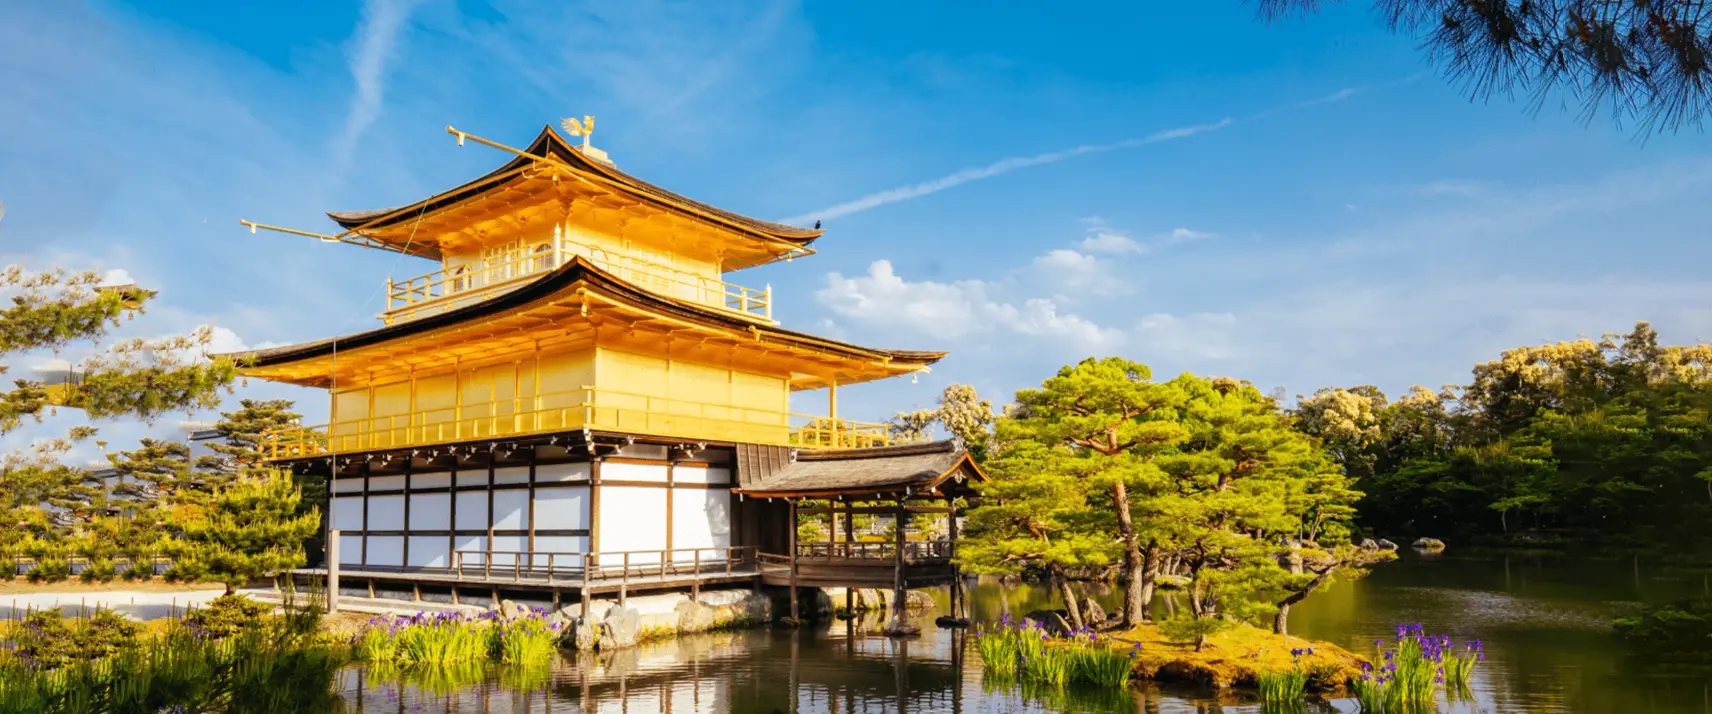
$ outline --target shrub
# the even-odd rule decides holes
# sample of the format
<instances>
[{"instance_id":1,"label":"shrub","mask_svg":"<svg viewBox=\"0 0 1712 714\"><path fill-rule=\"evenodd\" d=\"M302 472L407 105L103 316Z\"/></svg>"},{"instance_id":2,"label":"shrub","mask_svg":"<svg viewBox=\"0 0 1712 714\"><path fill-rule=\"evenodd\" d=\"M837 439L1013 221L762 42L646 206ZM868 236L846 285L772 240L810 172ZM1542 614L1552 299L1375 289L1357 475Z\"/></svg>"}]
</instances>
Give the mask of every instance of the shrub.
<instances>
[{"instance_id":1,"label":"shrub","mask_svg":"<svg viewBox=\"0 0 1712 714\"><path fill-rule=\"evenodd\" d=\"M102 659L135 645L143 627L110 610L98 610L86 617L68 621L57 608L31 612L12 628L8 636L14 654L32 666L44 669L58 668L74 662Z\"/></svg>"},{"instance_id":2,"label":"shrub","mask_svg":"<svg viewBox=\"0 0 1712 714\"><path fill-rule=\"evenodd\" d=\"M26 578L33 583L57 582L64 580L70 576L70 567L69 560L61 555L48 555L36 558L34 566L27 573Z\"/></svg>"},{"instance_id":3,"label":"shrub","mask_svg":"<svg viewBox=\"0 0 1712 714\"><path fill-rule=\"evenodd\" d=\"M79 574L79 578L87 583L102 583L109 582L117 576L116 566L110 558L91 558Z\"/></svg>"},{"instance_id":4,"label":"shrub","mask_svg":"<svg viewBox=\"0 0 1712 714\"><path fill-rule=\"evenodd\" d=\"M272 607L241 595L231 594L217 597L206 606L189 611L182 619L184 624L202 632L205 636L217 639L226 638L244 631L255 629L271 618Z\"/></svg>"},{"instance_id":5,"label":"shrub","mask_svg":"<svg viewBox=\"0 0 1712 714\"><path fill-rule=\"evenodd\" d=\"M1712 606L1712 599L1692 599L1646 609L1636 616L1617 619L1615 623L1618 633L1624 640L1650 656L1673 660L1701 661L1712 659Z\"/></svg>"},{"instance_id":6,"label":"shrub","mask_svg":"<svg viewBox=\"0 0 1712 714\"><path fill-rule=\"evenodd\" d=\"M1158 628L1170 641L1180 644L1194 644L1198 652L1202 649L1206 638L1228 627L1231 623L1219 617L1202 618L1189 614L1182 614L1159 621Z\"/></svg>"}]
</instances>

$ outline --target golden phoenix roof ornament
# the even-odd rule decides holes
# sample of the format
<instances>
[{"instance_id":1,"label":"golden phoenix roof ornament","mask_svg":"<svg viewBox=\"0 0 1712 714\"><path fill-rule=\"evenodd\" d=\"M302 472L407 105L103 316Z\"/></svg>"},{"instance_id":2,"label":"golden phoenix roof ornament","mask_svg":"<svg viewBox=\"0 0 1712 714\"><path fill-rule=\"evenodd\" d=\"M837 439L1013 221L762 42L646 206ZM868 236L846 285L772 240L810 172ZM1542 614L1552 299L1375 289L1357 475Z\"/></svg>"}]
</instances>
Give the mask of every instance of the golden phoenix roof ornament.
<instances>
[{"instance_id":1,"label":"golden phoenix roof ornament","mask_svg":"<svg viewBox=\"0 0 1712 714\"><path fill-rule=\"evenodd\" d=\"M581 123L575 117L562 120L561 125L570 136L579 136L583 137L582 146L585 149L589 148L591 136L594 129L594 117L585 115Z\"/></svg>"}]
</instances>

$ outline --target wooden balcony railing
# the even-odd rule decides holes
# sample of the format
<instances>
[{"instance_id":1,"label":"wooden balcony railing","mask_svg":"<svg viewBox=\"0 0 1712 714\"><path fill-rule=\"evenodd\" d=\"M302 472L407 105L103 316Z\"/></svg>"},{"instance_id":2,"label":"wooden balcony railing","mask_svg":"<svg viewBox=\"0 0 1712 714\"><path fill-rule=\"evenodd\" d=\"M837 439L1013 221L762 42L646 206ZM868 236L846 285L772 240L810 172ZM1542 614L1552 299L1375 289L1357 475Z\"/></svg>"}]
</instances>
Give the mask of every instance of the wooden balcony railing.
<instances>
[{"instance_id":1,"label":"wooden balcony railing","mask_svg":"<svg viewBox=\"0 0 1712 714\"><path fill-rule=\"evenodd\" d=\"M801 561L818 560L894 560L898 549L897 544L891 541L879 542L842 541L838 542L798 542L796 556ZM903 551L905 560L909 562L949 560L953 555L953 544L948 540L928 540L924 541L905 541Z\"/></svg>"},{"instance_id":2,"label":"wooden balcony railing","mask_svg":"<svg viewBox=\"0 0 1712 714\"><path fill-rule=\"evenodd\" d=\"M479 579L484 582L500 581L581 584L584 588L638 582L741 575L755 568L755 549L750 546L716 547L590 553L486 550L455 550L449 571L459 579Z\"/></svg>"},{"instance_id":3,"label":"wooden balcony railing","mask_svg":"<svg viewBox=\"0 0 1712 714\"><path fill-rule=\"evenodd\" d=\"M796 415L773 411L582 387L577 390L511 398L407 413L280 429L265 433L263 447L267 458L277 460L322 455L330 452L349 453L576 430L586 427L629 433L749 443L789 445L810 448L854 448L898 443L884 425ZM793 427L792 420L806 422Z\"/></svg>"},{"instance_id":4,"label":"wooden balcony railing","mask_svg":"<svg viewBox=\"0 0 1712 714\"><path fill-rule=\"evenodd\" d=\"M485 300L519 286L542 273L558 268L578 255L622 279L652 292L709 306L747 317L771 322L771 289L756 290L628 255L614 253L598 247L557 239L508 261L490 264L479 263L439 270L399 282L388 279L386 311L380 317L388 324L445 311L460 306Z\"/></svg>"}]
</instances>

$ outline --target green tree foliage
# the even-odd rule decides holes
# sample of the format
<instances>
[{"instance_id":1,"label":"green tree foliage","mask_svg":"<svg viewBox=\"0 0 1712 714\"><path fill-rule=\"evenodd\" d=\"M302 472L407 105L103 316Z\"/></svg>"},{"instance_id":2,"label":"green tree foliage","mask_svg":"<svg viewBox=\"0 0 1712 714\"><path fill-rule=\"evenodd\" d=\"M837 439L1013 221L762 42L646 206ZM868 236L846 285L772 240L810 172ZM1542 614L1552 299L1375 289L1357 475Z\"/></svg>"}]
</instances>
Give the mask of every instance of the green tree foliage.
<instances>
[{"instance_id":1,"label":"green tree foliage","mask_svg":"<svg viewBox=\"0 0 1712 714\"><path fill-rule=\"evenodd\" d=\"M215 453L196 460L200 472L213 475L214 480L228 479L266 469L263 450L265 432L296 426L300 418L291 400L263 400L241 399L237 410L224 413L213 429L220 435L220 441L210 443L209 448ZM292 477L302 495L298 507L298 515L316 513L321 521L317 531L305 544L305 556L311 564L319 563L324 557L328 491L326 477L306 472L293 472Z\"/></svg>"},{"instance_id":2,"label":"green tree foliage","mask_svg":"<svg viewBox=\"0 0 1712 714\"><path fill-rule=\"evenodd\" d=\"M1485 99L1498 95L1530 94L1536 109L1560 91L1580 102L1584 116L1591 117L1604 106L1617 122L1633 116L1648 129L1673 130L1685 123L1700 125L1712 104L1712 7L1698 0L1483 0L1374 0L1374 8L1394 30L1416 37L1449 79L1464 84L1472 98ZM1326 0L1257 0L1263 16L1271 18L1318 9Z\"/></svg>"},{"instance_id":3,"label":"green tree foliage","mask_svg":"<svg viewBox=\"0 0 1712 714\"><path fill-rule=\"evenodd\" d=\"M1184 375L1168 382L1154 382L1147 366L1117 358L1087 360L1062 370L1039 389L1018 392L1017 405L998 421L981 505L972 512L960 557L970 569L1013 572L1028 564L1046 569L1075 619L1080 619L1065 579L1078 570L1102 570L1114 562L1125 581L1124 624L1144 621L1161 575L1188 577L1189 619L1272 619L1275 630L1285 631L1289 608L1337 577L1360 577L1365 567L1389 558L1388 552L1350 545L1348 523L1359 492L1320 441L1295 429L1275 401L1246 382ZM1186 631L1211 631L1213 624L1178 623Z\"/></svg>"},{"instance_id":4,"label":"green tree foliage","mask_svg":"<svg viewBox=\"0 0 1712 714\"><path fill-rule=\"evenodd\" d=\"M1377 394L1374 412L1378 437L1334 451L1347 474L1358 478L1367 495L1361 506L1360 525L1380 535L1513 541L1597 540L1614 547L1712 546L1697 525L1712 516L1712 345L1660 346L1651 327L1642 322L1628 334L1514 349L1474 368L1471 384L1436 394L1420 388L1391 404ZM1331 442L1339 435L1321 414L1320 397L1340 390L1324 390L1295 409L1297 428Z\"/></svg>"},{"instance_id":5,"label":"green tree foliage","mask_svg":"<svg viewBox=\"0 0 1712 714\"><path fill-rule=\"evenodd\" d=\"M306 562L302 545L318 528L320 520L317 513L300 514L298 509L301 493L288 476L277 472L264 472L241 477L219 490L206 511L190 516L183 524L177 555L183 573L195 573L226 584L228 594L253 580L301 566Z\"/></svg>"},{"instance_id":6,"label":"green tree foliage","mask_svg":"<svg viewBox=\"0 0 1712 714\"><path fill-rule=\"evenodd\" d=\"M220 392L231 384L237 367L229 358L206 359L202 353L213 337L212 329L203 328L189 335L152 340L134 339L122 341L90 356L72 368L75 385L52 388L36 380L16 379L11 390L0 394L0 434L17 428L25 418L37 418L56 403L85 410L92 419L131 416L149 420L165 413L217 406ZM70 274L63 271L31 273L15 265L0 271L0 293L9 295L12 305L0 313L0 357L35 350L57 350L80 343L97 343L119 324L121 315L142 310L155 293L134 288L101 288L99 275L92 272Z\"/></svg>"}]
</instances>

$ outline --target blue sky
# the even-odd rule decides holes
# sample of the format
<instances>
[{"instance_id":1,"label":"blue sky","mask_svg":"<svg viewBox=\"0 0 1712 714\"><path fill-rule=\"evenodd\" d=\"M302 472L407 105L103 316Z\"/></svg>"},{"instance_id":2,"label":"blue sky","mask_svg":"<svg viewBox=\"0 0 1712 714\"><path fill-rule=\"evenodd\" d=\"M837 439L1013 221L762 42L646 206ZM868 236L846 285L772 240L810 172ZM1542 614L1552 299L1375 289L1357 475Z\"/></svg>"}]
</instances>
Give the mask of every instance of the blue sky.
<instances>
[{"instance_id":1,"label":"blue sky","mask_svg":"<svg viewBox=\"0 0 1712 714\"><path fill-rule=\"evenodd\" d=\"M945 383L968 382L1001 403L1070 361L1114 353L1153 365L1156 374L1231 375L1294 395L1328 385L1378 384L1388 392L1466 381L1471 366L1513 346L1621 331L1646 318L1672 343L1712 339L1712 249L1699 208L1712 185L1712 140L1693 130L1648 139L1550 103L1537 116L1515 101L1470 102L1357 2L1270 26L1239 0L1187 3L548 3L371 0L365 3L24 2L0 11L0 258L34 267L121 269L162 296L126 334L170 334L213 321L224 348L289 343L373 327L385 276L414 277L434 267L418 259L241 230L239 217L318 231L330 227L320 212L388 206L415 200L491 169L507 156L479 146L456 147L445 125L517 145L564 116L596 115L595 141L625 170L699 199L761 218L826 221L818 256L729 275L741 285L773 285L784 325L880 347L951 350L952 355L922 379L848 389L840 412L871 420L929 404ZM253 383L239 395L297 397L312 420L326 413L318 393ZM73 423L64 415L4 438L5 447ZM171 425L109 424L116 443ZM19 372L53 356L10 359Z\"/></svg>"}]
</instances>

